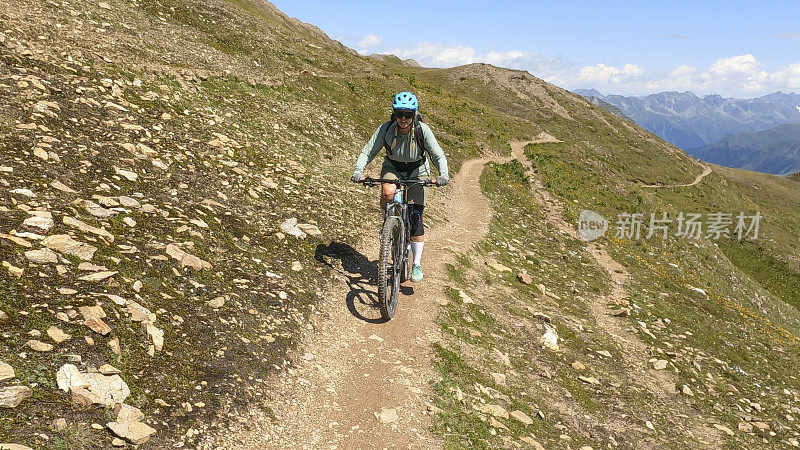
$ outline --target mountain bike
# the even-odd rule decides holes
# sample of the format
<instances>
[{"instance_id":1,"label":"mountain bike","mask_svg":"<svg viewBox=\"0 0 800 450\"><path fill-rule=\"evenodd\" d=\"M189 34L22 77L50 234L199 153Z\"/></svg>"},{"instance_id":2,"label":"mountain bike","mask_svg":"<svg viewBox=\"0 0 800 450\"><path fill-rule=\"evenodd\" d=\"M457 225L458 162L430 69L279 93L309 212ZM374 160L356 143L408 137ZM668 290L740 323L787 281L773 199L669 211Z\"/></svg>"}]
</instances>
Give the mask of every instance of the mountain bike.
<instances>
[{"instance_id":1,"label":"mountain bike","mask_svg":"<svg viewBox=\"0 0 800 450\"><path fill-rule=\"evenodd\" d=\"M375 179L367 177L360 183L372 187L382 183L391 183L397 186L392 202L388 203L384 214L384 222L380 238L380 253L378 267L378 288L379 306L382 318L389 321L394 315L396 308L401 284L411 277L412 263L410 237L410 221L406 196L406 191L413 186L420 185L424 187L437 186L433 180L415 180Z\"/></svg>"}]
</instances>

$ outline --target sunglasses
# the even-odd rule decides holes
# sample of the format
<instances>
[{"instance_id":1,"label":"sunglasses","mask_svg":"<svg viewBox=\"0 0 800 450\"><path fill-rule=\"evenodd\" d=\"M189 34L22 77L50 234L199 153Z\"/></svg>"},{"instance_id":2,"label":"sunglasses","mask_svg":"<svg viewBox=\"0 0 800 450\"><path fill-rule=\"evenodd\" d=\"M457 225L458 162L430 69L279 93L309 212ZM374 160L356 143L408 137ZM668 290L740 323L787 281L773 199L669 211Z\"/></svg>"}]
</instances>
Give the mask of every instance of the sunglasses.
<instances>
[{"instance_id":1,"label":"sunglasses","mask_svg":"<svg viewBox=\"0 0 800 450\"><path fill-rule=\"evenodd\" d=\"M406 119L410 119L414 117L415 113L414 111L395 111L395 116L399 118Z\"/></svg>"}]
</instances>

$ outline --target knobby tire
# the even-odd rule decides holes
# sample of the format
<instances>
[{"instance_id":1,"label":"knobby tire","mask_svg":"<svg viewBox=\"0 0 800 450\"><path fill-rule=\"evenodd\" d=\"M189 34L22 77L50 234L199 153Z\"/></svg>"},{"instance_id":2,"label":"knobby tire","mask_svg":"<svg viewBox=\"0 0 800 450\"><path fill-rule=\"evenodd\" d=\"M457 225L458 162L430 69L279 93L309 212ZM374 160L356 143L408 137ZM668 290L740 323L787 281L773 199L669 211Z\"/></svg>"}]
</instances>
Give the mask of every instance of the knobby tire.
<instances>
[{"instance_id":1,"label":"knobby tire","mask_svg":"<svg viewBox=\"0 0 800 450\"><path fill-rule=\"evenodd\" d=\"M400 218L393 216L386 219L380 238L380 255L378 267L378 288L379 306L382 318L389 321L393 316L396 309L402 272L401 262L395 256L399 254L397 247L402 242L402 228Z\"/></svg>"}]
</instances>

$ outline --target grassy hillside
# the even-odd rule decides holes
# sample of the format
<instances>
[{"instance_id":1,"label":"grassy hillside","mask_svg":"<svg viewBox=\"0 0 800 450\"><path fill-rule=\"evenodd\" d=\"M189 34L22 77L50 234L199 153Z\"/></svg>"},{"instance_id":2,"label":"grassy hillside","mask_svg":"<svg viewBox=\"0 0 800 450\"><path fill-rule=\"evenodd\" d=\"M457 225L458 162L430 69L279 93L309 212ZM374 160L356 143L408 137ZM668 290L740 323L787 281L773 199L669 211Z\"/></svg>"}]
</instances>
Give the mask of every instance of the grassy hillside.
<instances>
[{"instance_id":1,"label":"grassy hillside","mask_svg":"<svg viewBox=\"0 0 800 450\"><path fill-rule=\"evenodd\" d=\"M486 152L509 153L508 141L548 132L564 142L531 146L526 151L544 185L564 203L565 219L574 223L580 210L588 207L610 218L622 211L762 211L762 239L752 243L698 241L642 242L602 241L632 275L630 326L668 316L676 326L648 344L680 355L672 359L679 376L698 393L692 406L734 429L740 414L758 416L778 434L736 435L740 446L787 441L796 428L790 419L798 383L789 370L796 352L798 251L797 182L740 171L718 169L695 188L677 190L642 188L644 184L688 183L700 169L681 151L582 99L525 73L480 65L441 70L414 67L394 58L367 59L331 40L315 28L284 16L272 6L243 0L220 1L72 2L12 0L0 4L0 184L0 260L4 262L0 277L0 360L14 368L15 377L0 382L0 389L19 385L31 388L33 397L0 415L0 440L41 448L108 448L113 436L92 426L112 419L109 409L77 406L56 385L56 370L69 361L86 373L111 363L132 391L126 403L140 408L157 432L142 448L162 448L183 442L190 447L212 419L243 405L259 402L259 390L270 373L287 369L287 353L311 326L315 306L332 274L313 258L318 244L353 242L376 231L375 193L346 183L356 153L387 114L391 94L408 88L418 93L425 116L456 170L465 159ZM605 442L609 426L598 418L583 426L580 416L604 414L639 414L649 403L648 393L628 389L622 380L612 391L588 389L569 375L571 356L613 346L608 335L587 341L578 324L590 328L593 319L580 298L609 291L609 282L580 244L543 225L543 208L517 187L528 185L520 166L493 166L484 175L484 188L497 210L487 242L453 271L453 289L480 290L483 310L467 305L467 311L443 308L440 399L441 436L454 445L484 444L530 432L526 427L503 430L468 414L446 397L455 389L475 391L473 380L490 387L484 359L469 359L475 348L496 347L512 354L511 363L524 383L504 393L532 418L538 441L558 445L564 433L579 443ZM525 346L541 329L504 323L497 310L528 318L532 313L508 298L521 298L539 308L535 289L486 272L477 253L488 253L516 268L524 267L562 299L546 305L568 354L549 355ZM86 261L42 238L61 234L97 249ZM101 305L111 331L104 336L87 328L81 307ZM566 409L547 408L547 390L563 385L573 398ZM299 240L280 226L292 217L322 232ZM696 442L668 428L661 416L659 439L677 445ZM597 360L597 370L625 379L613 361ZM160 350L157 332L136 321L142 306L165 342ZM30 339L55 345L46 353L30 349ZM60 343L51 337L53 326L73 337ZM551 375L538 379L527 373L532 364ZM66 417L66 429L53 431L52 422ZM704 289L710 297L698 297L685 284ZM463 330L478 326L479 337Z\"/></svg>"}]
</instances>

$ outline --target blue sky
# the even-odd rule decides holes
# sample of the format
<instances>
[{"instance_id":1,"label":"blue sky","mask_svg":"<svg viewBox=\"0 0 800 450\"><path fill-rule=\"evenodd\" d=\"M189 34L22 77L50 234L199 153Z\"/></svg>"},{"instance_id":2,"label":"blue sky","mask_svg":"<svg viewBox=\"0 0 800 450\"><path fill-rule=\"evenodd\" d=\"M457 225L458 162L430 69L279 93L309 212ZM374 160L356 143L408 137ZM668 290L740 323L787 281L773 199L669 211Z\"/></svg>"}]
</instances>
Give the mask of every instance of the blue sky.
<instances>
[{"instance_id":1,"label":"blue sky","mask_svg":"<svg viewBox=\"0 0 800 450\"><path fill-rule=\"evenodd\" d=\"M599 1L533 2L504 0L490 1L411 1L386 4L353 0L336 2L311 0L301 1L275 0L274 4L287 14L318 26L330 36L363 53L392 53L404 58L413 58L425 66L446 67L475 62L488 62L496 65L527 70L539 77L566 88L595 88L606 94L646 94L668 90L691 90L698 94L716 93L726 96L748 98L776 91L800 92L800 1Z\"/></svg>"}]
</instances>

